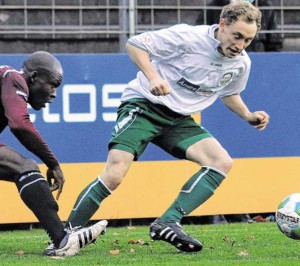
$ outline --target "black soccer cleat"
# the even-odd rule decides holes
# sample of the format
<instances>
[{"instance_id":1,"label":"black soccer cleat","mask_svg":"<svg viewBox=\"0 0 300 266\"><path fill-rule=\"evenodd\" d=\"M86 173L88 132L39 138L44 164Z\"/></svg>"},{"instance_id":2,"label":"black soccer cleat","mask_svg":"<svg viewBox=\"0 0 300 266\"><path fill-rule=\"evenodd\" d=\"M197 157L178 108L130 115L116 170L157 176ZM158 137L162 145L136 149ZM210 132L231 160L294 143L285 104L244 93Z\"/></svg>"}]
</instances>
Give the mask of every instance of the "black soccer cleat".
<instances>
[{"instance_id":1,"label":"black soccer cleat","mask_svg":"<svg viewBox=\"0 0 300 266\"><path fill-rule=\"evenodd\" d=\"M202 243L195 239L190 236L183 231L181 226L179 223L173 222L164 222L159 219L157 219L151 224L150 229L150 237L152 241L159 240L161 240L169 243L176 247L178 249L184 252L200 252L203 246Z\"/></svg>"}]
</instances>

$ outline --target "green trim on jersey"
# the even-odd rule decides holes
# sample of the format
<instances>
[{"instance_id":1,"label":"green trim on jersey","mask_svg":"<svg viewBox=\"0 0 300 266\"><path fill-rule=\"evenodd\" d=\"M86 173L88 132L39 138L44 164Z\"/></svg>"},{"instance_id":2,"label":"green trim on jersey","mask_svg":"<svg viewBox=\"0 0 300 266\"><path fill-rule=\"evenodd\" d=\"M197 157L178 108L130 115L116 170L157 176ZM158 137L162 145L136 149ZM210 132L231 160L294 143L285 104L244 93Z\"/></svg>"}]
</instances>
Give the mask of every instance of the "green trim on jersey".
<instances>
[{"instance_id":1,"label":"green trim on jersey","mask_svg":"<svg viewBox=\"0 0 300 266\"><path fill-rule=\"evenodd\" d=\"M117 149L129 152L134 154L136 161L143 152L150 141L175 157L181 159L186 159L186 149L198 141L212 136L206 129L198 125L191 116L187 116L179 114L160 104L154 104L145 99L136 98L123 102L118 109L118 116L109 145L109 149Z\"/></svg>"}]
</instances>

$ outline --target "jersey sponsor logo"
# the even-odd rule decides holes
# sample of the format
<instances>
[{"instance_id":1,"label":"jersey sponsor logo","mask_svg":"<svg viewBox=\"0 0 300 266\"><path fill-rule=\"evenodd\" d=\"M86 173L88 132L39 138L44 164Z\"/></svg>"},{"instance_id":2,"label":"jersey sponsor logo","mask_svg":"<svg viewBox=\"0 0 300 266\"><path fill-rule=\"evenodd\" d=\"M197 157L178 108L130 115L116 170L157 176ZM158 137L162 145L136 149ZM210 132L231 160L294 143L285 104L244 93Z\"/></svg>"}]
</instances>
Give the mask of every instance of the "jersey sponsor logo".
<instances>
[{"instance_id":1,"label":"jersey sponsor logo","mask_svg":"<svg viewBox=\"0 0 300 266\"><path fill-rule=\"evenodd\" d=\"M215 63L213 62L209 65L213 66L222 67L222 64L220 63Z\"/></svg>"},{"instance_id":2,"label":"jersey sponsor logo","mask_svg":"<svg viewBox=\"0 0 300 266\"><path fill-rule=\"evenodd\" d=\"M221 86L225 86L229 84L232 80L233 76L233 73L225 73L221 78L219 82L220 87Z\"/></svg>"},{"instance_id":3,"label":"jersey sponsor logo","mask_svg":"<svg viewBox=\"0 0 300 266\"><path fill-rule=\"evenodd\" d=\"M200 87L201 86L197 85L191 83L183 78L182 78L176 83L183 87L191 91L196 92Z\"/></svg>"},{"instance_id":4,"label":"jersey sponsor logo","mask_svg":"<svg viewBox=\"0 0 300 266\"><path fill-rule=\"evenodd\" d=\"M200 88L200 86L198 85L193 84L183 78L182 78L176 83L179 85L183 87L191 92L193 92L197 94L197 95L206 96L211 96L215 94L215 92L207 88Z\"/></svg>"}]
</instances>

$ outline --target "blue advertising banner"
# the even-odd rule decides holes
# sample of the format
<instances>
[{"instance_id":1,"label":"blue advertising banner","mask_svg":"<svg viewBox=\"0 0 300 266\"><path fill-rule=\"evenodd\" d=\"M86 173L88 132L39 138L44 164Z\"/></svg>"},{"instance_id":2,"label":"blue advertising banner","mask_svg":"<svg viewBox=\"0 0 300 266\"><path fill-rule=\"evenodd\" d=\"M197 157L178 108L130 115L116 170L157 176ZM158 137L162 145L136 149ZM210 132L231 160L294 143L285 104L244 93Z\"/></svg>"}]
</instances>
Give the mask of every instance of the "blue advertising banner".
<instances>
[{"instance_id":1,"label":"blue advertising banner","mask_svg":"<svg viewBox=\"0 0 300 266\"><path fill-rule=\"evenodd\" d=\"M107 146L116 116L116 112L121 94L127 83L135 77L137 69L126 54L57 54L57 58L61 61L64 69L64 79L54 103L43 110L38 112L30 109L31 118L40 132L61 163L105 162L107 154ZM298 118L300 111L300 74L300 53L256 53L250 55L252 62L252 70L247 88L242 94L244 100L251 110L265 110L271 115L271 122L268 128L262 132L257 131L224 107L220 100L202 113L202 125L210 131L222 144L234 158L259 157L277 157L300 156L300 143L299 138L300 122ZM145 161L155 161L172 160L173 158L151 144L140 160ZM1 141L8 144L26 156L31 157L33 156L22 147L7 128L1 135ZM26 55L0 55L1 65L10 65L19 70Z\"/></svg>"},{"instance_id":2,"label":"blue advertising banner","mask_svg":"<svg viewBox=\"0 0 300 266\"><path fill-rule=\"evenodd\" d=\"M243 99L251 111L264 110L270 114L270 123L264 131L258 131L250 126L244 121L231 112L219 101L209 108L202 112L202 125L208 129L222 144L228 151L233 158L270 157L277 157L300 156L300 142L299 138L300 124L300 61L300 53L249 53L252 60L252 68L248 84L246 89L242 94Z\"/></svg>"}]
</instances>

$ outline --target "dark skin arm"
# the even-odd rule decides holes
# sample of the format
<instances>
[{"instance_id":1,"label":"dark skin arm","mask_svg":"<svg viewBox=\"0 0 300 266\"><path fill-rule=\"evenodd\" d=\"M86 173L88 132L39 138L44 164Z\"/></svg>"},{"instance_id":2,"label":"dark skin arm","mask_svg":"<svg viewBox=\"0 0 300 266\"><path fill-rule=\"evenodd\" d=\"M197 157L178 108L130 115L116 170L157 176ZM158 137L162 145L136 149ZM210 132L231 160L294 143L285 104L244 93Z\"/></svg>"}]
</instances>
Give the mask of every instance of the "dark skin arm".
<instances>
[{"instance_id":1,"label":"dark skin arm","mask_svg":"<svg viewBox=\"0 0 300 266\"><path fill-rule=\"evenodd\" d=\"M59 199L65 180L63 173L57 160L46 143L30 120L30 117L28 112L26 100L22 94L23 91L26 94L27 85L20 75L16 75L13 77L6 77L2 83L2 92L1 96L3 105L10 130L25 148L41 159L48 167L47 176L51 191L59 190L55 199ZM53 178L54 180L52 185Z\"/></svg>"}]
</instances>

